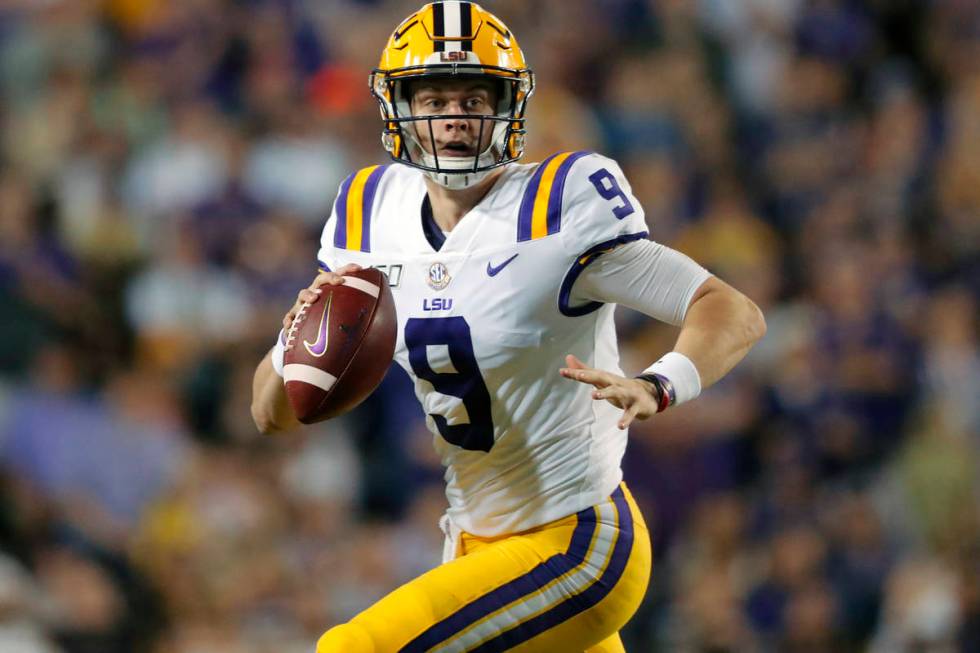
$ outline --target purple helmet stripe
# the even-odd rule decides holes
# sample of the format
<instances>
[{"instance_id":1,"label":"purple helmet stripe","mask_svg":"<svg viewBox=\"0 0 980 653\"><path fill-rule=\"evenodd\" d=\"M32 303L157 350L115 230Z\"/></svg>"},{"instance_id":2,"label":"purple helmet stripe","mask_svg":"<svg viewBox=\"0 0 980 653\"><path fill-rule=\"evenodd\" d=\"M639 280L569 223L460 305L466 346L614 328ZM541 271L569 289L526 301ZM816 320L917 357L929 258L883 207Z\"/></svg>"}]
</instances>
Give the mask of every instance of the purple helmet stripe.
<instances>
[{"instance_id":1,"label":"purple helmet stripe","mask_svg":"<svg viewBox=\"0 0 980 653\"><path fill-rule=\"evenodd\" d=\"M445 34L445 27L444 8L442 3L437 2L432 5L433 19L433 37L437 37L434 40L434 52L440 52L445 50L445 41L441 39Z\"/></svg>"},{"instance_id":2,"label":"purple helmet stripe","mask_svg":"<svg viewBox=\"0 0 980 653\"><path fill-rule=\"evenodd\" d=\"M465 51L472 51L472 47L473 43L472 39L473 35L472 24L472 8L470 2L460 2L460 12L461 36L465 39L462 43L462 49Z\"/></svg>"}]
</instances>

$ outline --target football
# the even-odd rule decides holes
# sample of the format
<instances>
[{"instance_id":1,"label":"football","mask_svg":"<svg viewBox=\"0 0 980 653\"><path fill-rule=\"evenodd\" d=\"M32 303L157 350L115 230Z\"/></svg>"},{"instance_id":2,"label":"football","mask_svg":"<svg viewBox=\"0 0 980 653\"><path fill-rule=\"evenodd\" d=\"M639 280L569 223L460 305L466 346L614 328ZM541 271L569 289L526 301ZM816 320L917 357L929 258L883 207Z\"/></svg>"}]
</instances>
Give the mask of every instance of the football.
<instances>
[{"instance_id":1,"label":"football","mask_svg":"<svg viewBox=\"0 0 980 653\"><path fill-rule=\"evenodd\" d=\"M296 416L302 423L309 424L341 415L361 403L380 383L392 362L396 339L397 321L393 299L385 275L377 269L363 269L344 276L344 285L323 285L322 294L315 303L303 303L286 335L283 375L287 397Z\"/></svg>"}]
</instances>

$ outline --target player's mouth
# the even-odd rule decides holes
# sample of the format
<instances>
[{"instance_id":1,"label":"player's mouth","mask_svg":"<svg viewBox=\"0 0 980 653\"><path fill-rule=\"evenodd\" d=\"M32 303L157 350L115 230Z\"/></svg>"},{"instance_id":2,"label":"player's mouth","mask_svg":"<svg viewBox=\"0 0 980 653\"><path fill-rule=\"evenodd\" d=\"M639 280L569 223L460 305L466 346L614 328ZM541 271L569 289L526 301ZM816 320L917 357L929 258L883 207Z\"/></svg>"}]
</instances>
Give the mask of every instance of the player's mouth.
<instances>
[{"instance_id":1,"label":"player's mouth","mask_svg":"<svg viewBox=\"0 0 980 653\"><path fill-rule=\"evenodd\" d=\"M475 156L476 150L475 146L459 141L453 141L439 146L439 156L456 157Z\"/></svg>"}]
</instances>

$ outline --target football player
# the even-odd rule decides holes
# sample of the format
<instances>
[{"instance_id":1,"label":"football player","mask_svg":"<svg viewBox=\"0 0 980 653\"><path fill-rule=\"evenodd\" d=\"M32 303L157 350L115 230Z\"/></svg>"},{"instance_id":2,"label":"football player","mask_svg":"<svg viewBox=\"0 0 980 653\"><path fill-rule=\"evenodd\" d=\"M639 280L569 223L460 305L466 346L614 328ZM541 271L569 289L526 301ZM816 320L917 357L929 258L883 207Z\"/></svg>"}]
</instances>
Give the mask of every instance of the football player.
<instances>
[{"instance_id":1,"label":"football player","mask_svg":"<svg viewBox=\"0 0 980 653\"><path fill-rule=\"evenodd\" d=\"M410 374L444 465L449 507L441 523L446 536L443 564L390 593L350 621L328 630L318 642L318 653L459 651L622 652L618 632L640 605L650 576L651 554L647 528L621 476L629 423L691 400L730 370L765 332L764 319L751 301L682 254L649 240L643 211L616 161L591 152L560 152L534 164L517 164L524 150L525 109L536 83L516 39L500 19L472 2L444 1L425 5L395 28L369 81L383 116L382 141L394 162L357 171L343 182L322 236L318 275L282 321L287 329L302 302L315 302L324 284L343 284L345 272L374 265L387 273L399 316L395 360ZM681 327L674 349L633 379L619 368L613 312L618 303ZM295 426L281 379L284 344L281 337L256 370L252 413L260 431L272 431Z\"/></svg>"}]
</instances>

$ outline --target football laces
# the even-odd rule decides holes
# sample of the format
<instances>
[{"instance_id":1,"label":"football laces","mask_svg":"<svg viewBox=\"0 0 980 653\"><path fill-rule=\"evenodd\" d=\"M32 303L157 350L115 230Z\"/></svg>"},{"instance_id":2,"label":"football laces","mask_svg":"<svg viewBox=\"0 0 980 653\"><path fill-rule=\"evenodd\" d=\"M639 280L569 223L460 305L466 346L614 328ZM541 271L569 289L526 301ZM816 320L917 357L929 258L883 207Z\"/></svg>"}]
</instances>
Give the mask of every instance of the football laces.
<instances>
[{"instance_id":1,"label":"football laces","mask_svg":"<svg viewBox=\"0 0 980 653\"><path fill-rule=\"evenodd\" d=\"M311 305L309 302L304 302L297 313L292 322L289 329L286 334L286 341L284 347L284 351L290 351L296 338L298 329Z\"/></svg>"}]
</instances>

